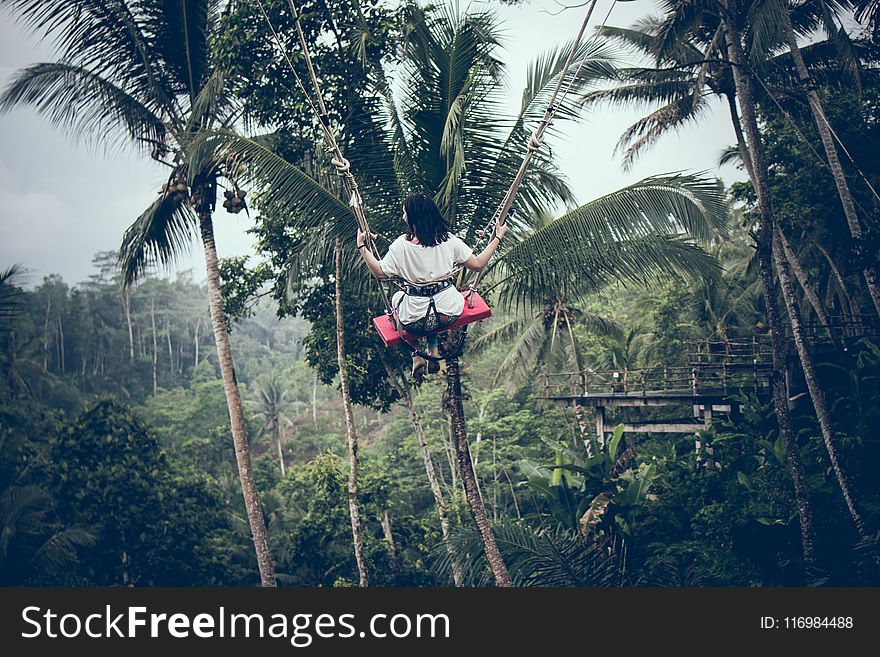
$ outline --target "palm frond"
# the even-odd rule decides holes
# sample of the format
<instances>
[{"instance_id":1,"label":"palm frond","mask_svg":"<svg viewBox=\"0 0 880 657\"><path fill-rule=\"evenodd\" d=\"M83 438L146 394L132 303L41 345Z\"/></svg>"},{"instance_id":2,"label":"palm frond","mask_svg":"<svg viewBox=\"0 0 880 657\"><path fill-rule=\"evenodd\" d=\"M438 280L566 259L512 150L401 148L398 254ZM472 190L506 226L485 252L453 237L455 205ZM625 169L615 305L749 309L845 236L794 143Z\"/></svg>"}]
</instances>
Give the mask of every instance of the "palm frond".
<instances>
[{"instance_id":1,"label":"palm frond","mask_svg":"<svg viewBox=\"0 0 880 657\"><path fill-rule=\"evenodd\" d=\"M729 164L742 168L744 166L740 149L736 146L730 146L722 150L718 162L719 166L723 166Z\"/></svg>"},{"instance_id":2,"label":"palm frond","mask_svg":"<svg viewBox=\"0 0 880 657\"><path fill-rule=\"evenodd\" d=\"M785 38L781 27L786 19L782 12L789 12L786 0L754 0L749 7L748 13L751 41L750 58L754 61L758 61L764 58L785 43Z\"/></svg>"},{"instance_id":3,"label":"palm frond","mask_svg":"<svg viewBox=\"0 0 880 657\"><path fill-rule=\"evenodd\" d=\"M222 127L228 127L238 116L241 103L232 93L227 81L225 72L217 70L213 72L193 100L185 131L192 131L199 128L209 128L216 124Z\"/></svg>"},{"instance_id":4,"label":"palm frond","mask_svg":"<svg viewBox=\"0 0 880 657\"><path fill-rule=\"evenodd\" d=\"M139 148L149 150L150 144L164 139L165 129L161 118L142 102L101 76L82 67L67 63L39 63L18 71L0 97L0 111L7 112L18 107L29 106L41 113L54 125L71 130L75 135L90 138L111 145L122 136Z\"/></svg>"},{"instance_id":5,"label":"palm frond","mask_svg":"<svg viewBox=\"0 0 880 657\"><path fill-rule=\"evenodd\" d=\"M654 145L664 135L670 131L678 131L689 124L701 121L710 109L701 92L696 91L683 96L640 119L624 131L617 144L616 150L625 149L623 164L624 170L630 170L637 157L644 149Z\"/></svg>"},{"instance_id":6,"label":"palm frond","mask_svg":"<svg viewBox=\"0 0 880 657\"><path fill-rule=\"evenodd\" d=\"M671 276L680 276L699 279L718 275L720 269L717 260L687 238L677 235L656 235L628 238L603 244L600 248L589 242L561 242L559 234L552 235L548 233L535 239L529 238L518 244L501 258L495 272L501 292L499 298L499 305L517 307L538 302L547 295L548 290L559 290L572 297L590 294L615 281L628 281L649 286Z\"/></svg>"},{"instance_id":7,"label":"palm frond","mask_svg":"<svg viewBox=\"0 0 880 657\"><path fill-rule=\"evenodd\" d=\"M328 224L348 239L356 233L356 219L348 204L342 201L333 191L300 168L283 159L270 148L265 141L241 136L227 130L206 130L199 132L187 146L187 159L192 169L199 171L211 170L230 160L242 163L244 169L241 179L252 183L262 191L258 200L262 207L270 208L275 212L292 215L291 225L296 225L303 229L309 229Z\"/></svg>"},{"instance_id":8,"label":"palm frond","mask_svg":"<svg viewBox=\"0 0 880 657\"><path fill-rule=\"evenodd\" d=\"M53 535L37 549L31 560L31 564L36 571L47 574L57 573L58 571L75 563L77 555L77 548L91 547L97 543L97 538L93 533L81 528L68 528Z\"/></svg>"},{"instance_id":9,"label":"palm frond","mask_svg":"<svg viewBox=\"0 0 880 657\"><path fill-rule=\"evenodd\" d=\"M10 323L21 311L24 292L21 286L21 279L25 270L20 264L14 264L0 271L0 331L6 329Z\"/></svg>"},{"instance_id":10,"label":"palm frond","mask_svg":"<svg viewBox=\"0 0 880 657\"><path fill-rule=\"evenodd\" d=\"M473 353L478 354L496 344L505 342L515 338L522 333L534 318L526 311L502 323L492 322L491 329L485 330L481 324L477 326L478 333L469 338L469 351Z\"/></svg>"},{"instance_id":11,"label":"palm frond","mask_svg":"<svg viewBox=\"0 0 880 657\"><path fill-rule=\"evenodd\" d=\"M874 41L880 43L880 2L877 0L854 0L855 12L854 17L860 22L867 25L872 35Z\"/></svg>"},{"instance_id":12,"label":"palm frond","mask_svg":"<svg viewBox=\"0 0 880 657\"><path fill-rule=\"evenodd\" d=\"M519 334L516 340L511 346L507 355L499 366L493 379L493 385L497 385L500 380L506 379L510 385L515 386L525 380L539 362L549 343L543 316L538 315L531 320Z\"/></svg>"},{"instance_id":13,"label":"palm frond","mask_svg":"<svg viewBox=\"0 0 880 657\"><path fill-rule=\"evenodd\" d=\"M624 328L619 322L612 318L588 312L580 311L575 313L576 323L586 328L587 331L594 335L606 337L610 337L616 340L622 340L624 337Z\"/></svg>"},{"instance_id":14,"label":"palm frond","mask_svg":"<svg viewBox=\"0 0 880 657\"><path fill-rule=\"evenodd\" d=\"M550 587L573 586L617 586L622 585L618 557L609 555L605 546L587 540L573 532L562 529L533 529L522 524L509 521L493 525L493 532L515 586L535 586ZM490 586L493 579L485 559L478 532L472 527L454 528L450 535L451 556L444 543L434 552L436 571L451 577L453 558L461 565L464 586Z\"/></svg>"},{"instance_id":15,"label":"palm frond","mask_svg":"<svg viewBox=\"0 0 880 657\"><path fill-rule=\"evenodd\" d=\"M583 205L569 212L527 239L559 238L561 243L591 244L595 248L617 239L654 234L683 233L701 242L707 242L726 233L729 214L726 195L720 181L703 175L670 174L650 177Z\"/></svg>"},{"instance_id":16,"label":"palm frond","mask_svg":"<svg viewBox=\"0 0 880 657\"><path fill-rule=\"evenodd\" d=\"M174 13L175 7L163 7L159 0L134 3L124 0L8 0L0 0L0 7L8 8L18 19L35 32L53 40L63 60L86 70L100 71L103 77L139 99L153 98L158 104L155 110L170 118L175 116L177 107L174 98L174 91L147 31L146 24L167 11ZM180 3L173 3L178 11Z\"/></svg>"},{"instance_id":17,"label":"palm frond","mask_svg":"<svg viewBox=\"0 0 880 657\"><path fill-rule=\"evenodd\" d=\"M210 60L209 31L219 2L210 0L159 0L154 11L146 12L144 26L158 52L164 53L163 65L173 83L175 92L189 97L192 104L211 73Z\"/></svg>"},{"instance_id":18,"label":"palm frond","mask_svg":"<svg viewBox=\"0 0 880 657\"><path fill-rule=\"evenodd\" d=\"M125 232L119 255L119 263L122 271L124 284L128 287L144 276L155 265L166 267L171 265L180 254L188 250L197 231L197 218L188 205L173 194L162 194Z\"/></svg>"}]
</instances>

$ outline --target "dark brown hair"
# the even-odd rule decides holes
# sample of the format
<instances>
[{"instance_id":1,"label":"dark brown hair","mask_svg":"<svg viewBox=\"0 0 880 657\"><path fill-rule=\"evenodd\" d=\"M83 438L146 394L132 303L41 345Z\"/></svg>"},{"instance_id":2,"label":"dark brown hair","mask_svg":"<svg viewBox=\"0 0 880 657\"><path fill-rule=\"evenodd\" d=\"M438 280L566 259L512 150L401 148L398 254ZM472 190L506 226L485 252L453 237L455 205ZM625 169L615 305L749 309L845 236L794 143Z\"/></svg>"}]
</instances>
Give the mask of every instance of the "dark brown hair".
<instances>
[{"instance_id":1,"label":"dark brown hair","mask_svg":"<svg viewBox=\"0 0 880 657\"><path fill-rule=\"evenodd\" d=\"M432 198L423 193L417 193L408 196L404 202L404 207L407 217L406 239L411 241L414 235L420 244L427 247L432 247L444 242L449 238L449 227Z\"/></svg>"}]
</instances>

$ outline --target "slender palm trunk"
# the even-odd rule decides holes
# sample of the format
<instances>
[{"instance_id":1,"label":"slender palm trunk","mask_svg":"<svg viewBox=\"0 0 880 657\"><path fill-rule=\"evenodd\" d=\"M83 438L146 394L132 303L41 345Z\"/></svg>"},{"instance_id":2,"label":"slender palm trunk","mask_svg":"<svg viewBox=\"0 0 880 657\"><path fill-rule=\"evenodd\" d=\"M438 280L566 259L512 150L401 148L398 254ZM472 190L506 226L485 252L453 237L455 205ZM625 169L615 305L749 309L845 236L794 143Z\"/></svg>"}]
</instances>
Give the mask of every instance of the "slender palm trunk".
<instances>
[{"instance_id":1,"label":"slender palm trunk","mask_svg":"<svg viewBox=\"0 0 880 657\"><path fill-rule=\"evenodd\" d=\"M821 244L817 243L815 245L827 262L839 292L839 298L841 307L841 311L845 319L850 322L854 321L853 312L853 305L849 297L846 287L845 279L828 251L821 245Z\"/></svg>"},{"instance_id":2,"label":"slender palm trunk","mask_svg":"<svg viewBox=\"0 0 880 657\"><path fill-rule=\"evenodd\" d=\"M809 280L798 258L778 224L775 228L775 237L779 244L781 253L794 275L815 313L820 323L831 338L833 338L828 317L823 306Z\"/></svg>"},{"instance_id":3,"label":"slender palm trunk","mask_svg":"<svg viewBox=\"0 0 880 657\"><path fill-rule=\"evenodd\" d=\"M150 315L151 319L152 339L153 346L152 355L152 373L153 395L156 395L157 391L157 373L158 357L157 336L155 320L155 296L151 300L151 306Z\"/></svg>"},{"instance_id":4,"label":"slender palm trunk","mask_svg":"<svg viewBox=\"0 0 880 657\"><path fill-rule=\"evenodd\" d=\"M260 500L253 477L248 441L246 435L242 402L236 379L228 332L223 309L218 262L211 213L210 209L199 209L200 230L205 253L210 314L230 419L233 442L246 511L254 543L262 587L276 587L275 567L269 548L266 529Z\"/></svg>"},{"instance_id":5,"label":"slender palm trunk","mask_svg":"<svg viewBox=\"0 0 880 657\"><path fill-rule=\"evenodd\" d=\"M66 361L64 345L65 347L65 341L62 318L60 312L57 318L58 330L58 345L60 369L62 373L66 373Z\"/></svg>"},{"instance_id":6,"label":"slender palm trunk","mask_svg":"<svg viewBox=\"0 0 880 657\"><path fill-rule=\"evenodd\" d=\"M383 514L381 523L383 531L384 538L388 545L390 554L391 554L392 558L396 557L396 550L392 530L390 514L386 508Z\"/></svg>"},{"instance_id":7,"label":"slender palm trunk","mask_svg":"<svg viewBox=\"0 0 880 657\"><path fill-rule=\"evenodd\" d=\"M44 326L44 354L43 369L48 372L49 354L49 345L50 341L49 336L49 323L51 307L51 296L49 296L47 300L47 305Z\"/></svg>"},{"instance_id":8,"label":"slender palm trunk","mask_svg":"<svg viewBox=\"0 0 880 657\"><path fill-rule=\"evenodd\" d=\"M380 356L389 378L397 390L403 402L409 413L420 447L426 472L435 503L440 523L444 543L451 560L453 580L456 587L460 587L462 583L462 570L449 539L449 521L441 487L434 468L433 461L422 424L419 416L414 407L410 388L405 379L402 383L380 351Z\"/></svg>"},{"instance_id":9,"label":"slender palm trunk","mask_svg":"<svg viewBox=\"0 0 880 657\"><path fill-rule=\"evenodd\" d=\"M732 69L748 143L742 142L741 148L747 147L744 160L749 168L758 197L761 214L761 223L756 245L766 310L770 327L773 368L770 376L776 417L785 448L786 460L794 489L800 524L803 556L805 561L812 562L815 558L812 507L795 435L792 428L786 385L783 375L786 367L785 360L784 330L782 326L776 300L776 293L772 267L772 249L774 220L769 192L769 184L763 146L759 136L751 78L743 67L745 61L737 34L729 17L725 16L722 20L724 29L728 55ZM730 0L723 5L728 9Z\"/></svg>"},{"instance_id":10,"label":"slender palm trunk","mask_svg":"<svg viewBox=\"0 0 880 657\"><path fill-rule=\"evenodd\" d=\"M313 425L316 431L318 429L317 416L317 384L318 378L316 372L313 372L312 393L312 413Z\"/></svg>"},{"instance_id":11,"label":"slender palm trunk","mask_svg":"<svg viewBox=\"0 0 880 657\"><path fill-rule=\"evenodd\" d=\"M801 361L805 378L832 466L834 472L848 509L859 536L864 539L867 535L867 530L858 504L852 492L848 477L833 442L834 437L823 393L816 378L811 356L808 352L800 327L801 317L790 276L787 271L788 265L785 259L780 241L776 238L773 245L781 287L786 304L789 310L795 345Z\"/></svg>"},{"instance_id":12,"label":"slender palm trunk","mask_svg":"<svg viewBox=\"0 0 880 657\"><path fill-rule=\"evenodd\" d=\"M821 324L827 328L830 336L830 325L823 306L808 279L797 257L780 228L776 226L775 231L783 247L783 251L788 262L807 298L810 302ZM755 174L738 111L736 107L735 94L725 94L741 158L747 170L750 180L755 181Z\"/></svg>"},{"instance_id":13,"label":"slender palm trunk","mask_svg":"<svg viewBox=\"0 0 880 657\"><path fill-rule=\"evenodd\" d=\"M828 120L813 81L804 61L794 33L788 11L781 12L783 29L800 81L807 93L810 108L817 127L843 208L850 233L855 243L856 251L859 257L868 258L864 266L863 272L867 285L868 291L877 313L880 314L880 288L873 256L866 247L863 231L857 214L854 201L842 168Z\"/></svg>"},{"instance_id":14,"label":"slender palm trunk","mask_svg":"<svg viewBox=\"0 0 880 657\"><path fill-rule=\"evenodd\" d=\"M174 362L173 349L171 335L171 329L167 313L165 316L165 325L166 339L168 351L169 359L169 373L172 377L175 369Z\"/></svg>"},{"instance_id":15,"label":"slender palm trunk","mask_svg":"<svg viewBox=\"0 0 880 657\"><path fill-rule=\"evenodd\" d=\"M485 508L480 496L471 459L467 437L460 376L460 364L457 358L448 358L447 363L447 400L459 469L467 500L470 507L485 550L487 560L498 587L512 587L512 581L496 543L494 535L489 524Z\"/></svg>"},{"instance_id":16,"label":"slender palm trunk","mask_svg":"<svg viewBox=\"0 0 880 657\"><path fill-rule=\"evenodd\" d=\"M348 383L348 377L345 350L345 329L342 296L342 240L337 237L335 253L335 287L337 350L340 384L342 394L346 429L347 444L350 466L348 481L348 499L355 556L359 575L359 587L368 587L368 576L365 562L361 523L357 498L358 490L358 447Z\"/></svg>"},{"instance_id":17,"label":"slender palm trunk","mask_svg":"<svg viewBox=\"0 0 880 657\"><path fill-rule=\"evenodd\" d=\"M194 330L194 369L198 366L199 362L200 333L201 323L201 318L198 318Z\"/></svg>"},{"instance_id":18,"label":"slender palm trunk","mask_svg":"<svg viewBox=\"0 0 880 657\"><path fill-rule=\"evenodd\" d=\"M281 475L282 477L286 477L286 471L282 447L280 425L280 419L277 407L272 408L272 416L270 429L272 436L277 448Z\"/></svg>"},{"instance_id":19,"label":"slender palm trunk","mask_svg":"<svg viewBox=\"0 0 880 657\"><path fill-rule=\"evenodd\" d=\"M127 325L129 345L129 349L130 361L134 361L135 354L134 353L134 345L131 314L131 296L129 292L123 292L123 305L125 313Z\"/></svg>"}]
</instances>

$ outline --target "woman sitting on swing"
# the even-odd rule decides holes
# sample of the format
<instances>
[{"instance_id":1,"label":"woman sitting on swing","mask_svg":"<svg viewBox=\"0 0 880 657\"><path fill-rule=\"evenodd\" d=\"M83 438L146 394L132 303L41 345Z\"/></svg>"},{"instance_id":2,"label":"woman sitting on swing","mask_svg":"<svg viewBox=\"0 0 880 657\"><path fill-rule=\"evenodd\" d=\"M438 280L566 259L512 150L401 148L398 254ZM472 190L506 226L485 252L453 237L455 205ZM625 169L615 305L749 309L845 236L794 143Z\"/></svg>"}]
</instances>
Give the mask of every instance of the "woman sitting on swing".
<instances>
[{"instance_id":1,"label":"woman sitting on swing","mask_svg":"<svg viewBox=\"0 0 880 657\"><path fill-rule=\"evenodd\" d=\"M405 232L393 242L384 258L378 261L366 246L366 235L360 230L357 236L357 246L371 272L378 278L398 277L407 283L407 291L396 291L391 302L400 324L407 332L427 336L427 354L439 359L439 331L455 322L464 309L465 298L456 290L453 273L456 266L461 265L472 271L478 272L486 266L507 231L507 225L496 222L494 236L478 256L459 238L451 233L437 206L429 196L420 193L408 196L404 202L402 218L406 227ZM414 353L412 371L413 378L420 378L426 367L429 373L439 372L439 363Z\"/></svg>"}]
</instances>

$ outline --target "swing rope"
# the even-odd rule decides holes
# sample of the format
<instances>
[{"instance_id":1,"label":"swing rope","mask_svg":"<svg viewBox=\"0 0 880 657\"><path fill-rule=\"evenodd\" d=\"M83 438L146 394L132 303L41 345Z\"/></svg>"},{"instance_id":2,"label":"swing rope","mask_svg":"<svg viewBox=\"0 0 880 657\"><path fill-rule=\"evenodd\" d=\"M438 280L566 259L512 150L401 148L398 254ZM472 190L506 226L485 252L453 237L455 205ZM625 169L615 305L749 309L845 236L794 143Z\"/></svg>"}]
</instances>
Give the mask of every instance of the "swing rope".
<instances>
[{"instance_id":1,"label":"swing rope","mask_svg":"<svg viewBox=\"0 0 880 657\"><path fill-rule=\"evenodd\" d=\"M379 256L364 211L363 203L357 182L352 173L350 162L345 158L331 129L329 116L305 36L300 21L301 15L294 0L288 0L318 106L312 102L303 82L285 51L283 43L274 28L261 0L256 0L261 12L299 87L303 91L309 106L319 119L326 148L331 155L331 160L350 197L350 203L360 230L364 232L366 245L378 260ZM598 0L592 0L590 6L577 34L541 120L529 139L526 153L516 174L501 203L486 226L493 225L489 242L496 236L495 226L504 224L512 210L514 200L521 186L534 154L541 149L545 134L559 108L566 99L586 60L583 56L570 79L568 73L572 66ZM473 308L477 289L485 270L481 270L469 288L469 308ZM374 276L379 284L387 316L394 316L383 282ZM616 3L622 0L614 0L602 24L603 28ZM437 359L421 352L409 345L413 352L433 360ZM458 349L464 348L462 339ZM561 90L562 95L556 103Z\"/></svg>"},{"instance_id":2,"label":"swing rope","mask_svg":"<svg viewBox=\"0 0 880 657\"><path fill-rule=\"evenodd\" d=\"M350 162L345 158L330 126L330 120L300 20L300 14L294 0L287 0L294 20L297 33L318 105L314 103L295 67L287 55L280 37L274 28L261 0L256 1L274 39L291 71L309 106L319 120L325 146L349 196L349 204L354 214L359 228L365 235L366 246L378 260L380 256L372 237L372 233L365 215L364 208L357 181L351 171ZM381 281L374 276L379 287L386 314L391 316L393 312L386 290Z\"/></svg>"},{"instance_id":3,"label":"swing rope","mask_svg":"<svg viewBox=\"0 0 880 657\"><path fill-rule=\"evenodd\" d=\"M515 198L521 186L533 157L540 149L543 143L545 134L558 110L568 96L573 84L577 79L587 58L582 56L573 75L569 78L568 73L574 61L598 0L592 0L590 6L577 34L541 120L529 139L525 156L516 174L501 203L490 219L483 233L487 234L491 225L491 232L487 244L496 237L496 226L505 224L512 211ZM471 293L476 292L486 269L479 271L469 289ZM602 28L606 24L617 1L613 1L603 21ZM557 104L557 97L567 79L567 83ZM472 293L469 302L469 307L473 308L474 301Z\"/></svg>"}]
</instances>

